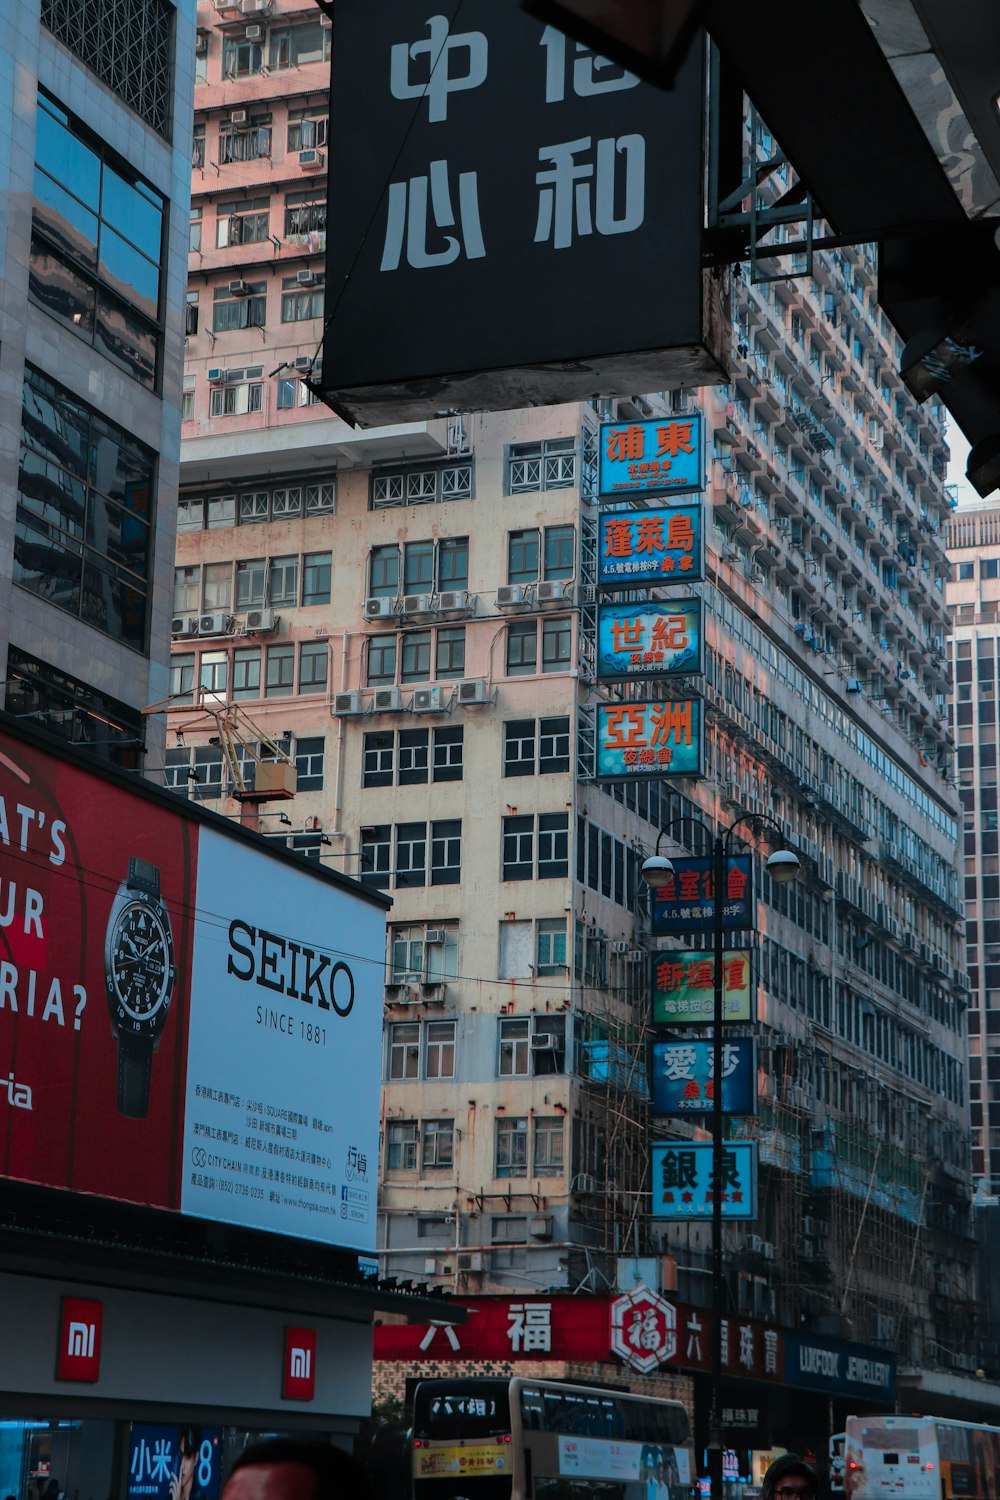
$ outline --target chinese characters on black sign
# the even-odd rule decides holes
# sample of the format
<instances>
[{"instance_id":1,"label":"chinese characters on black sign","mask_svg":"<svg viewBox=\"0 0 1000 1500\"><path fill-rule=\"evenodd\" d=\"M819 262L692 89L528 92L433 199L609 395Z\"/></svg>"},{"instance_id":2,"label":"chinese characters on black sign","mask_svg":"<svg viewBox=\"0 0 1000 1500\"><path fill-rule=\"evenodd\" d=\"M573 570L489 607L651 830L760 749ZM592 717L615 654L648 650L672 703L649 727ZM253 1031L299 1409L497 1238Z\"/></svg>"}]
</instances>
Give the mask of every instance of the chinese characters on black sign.
<instances>
[{"instance_id":1,"label":"chinese characters on black sign","mask_svg":"<svg viewBox=\"0 0 1000 1500\"><path fill-rule=\"evenodd\" d=\"M708 327L722 329L721 300L700 270L701 158L703 126L702 41L695 42L670 91L657 90L502 0L466 0L454 22L416 0L338 0L333 38L330 126L330 214L339 231L329 239L323 389L335 407L363 424L424 418L454 407L485 409L588 398L598 390L640 390L717 380L722 350L708 351Z\"/></svg>"},{"instance_id":2,"label":"chinese characters on black sign","mask_svg":"<svg viewBox=\"0 0 1000 1500\"><path fill-rule=\"evenodd\" d=\"M714 872L712 858L678 858L673 860L673 875L664 887L655 891L652 912L652 927L655 934L706 932L712 931L714 920ZM753 929L756 925L751 855L729 857L727 864L722 926L727 929Z\"/></svg>"}]
</instances>

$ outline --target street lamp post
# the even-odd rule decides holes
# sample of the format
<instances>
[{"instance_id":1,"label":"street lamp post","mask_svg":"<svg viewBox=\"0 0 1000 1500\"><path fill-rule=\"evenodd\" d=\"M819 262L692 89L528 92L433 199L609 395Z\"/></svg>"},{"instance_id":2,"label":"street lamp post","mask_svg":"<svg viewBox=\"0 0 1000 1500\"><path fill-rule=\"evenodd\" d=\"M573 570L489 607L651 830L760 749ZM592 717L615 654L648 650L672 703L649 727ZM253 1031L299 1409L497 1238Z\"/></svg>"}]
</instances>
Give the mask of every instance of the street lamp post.
<instances>
[{"instance_id":1,"label":"street lamp post","mask_svg":"<svg viewBox=\"0 0 1000 1500\"><path fill-rule=\"evenodd\" d=\"M724 946L724 895L731 837L742 824L750 822L774 828L784 841L784 832L774 820L763 814L745 813L716 835L712 844L713 872L713 1026L712 1067L713 1087L711 1117L712 1146L711 1287L712 1333L711 1337L710 1400L707 1450L711 1500L723 1500L723 1440L721 1415L722 1351L722 1327L725 1311L722 1236L724 1116L723 1106ZM661 841L673 823L660 831L654 855L643 863L641 874L652 890L663 889L673 878L673 864L659 853ZM772 879L782 884L796 879L801 863L793 850L784 847L771 854L764 865ZM707 835L706 826L698 823Z\"/></svg>"}]
</instances>

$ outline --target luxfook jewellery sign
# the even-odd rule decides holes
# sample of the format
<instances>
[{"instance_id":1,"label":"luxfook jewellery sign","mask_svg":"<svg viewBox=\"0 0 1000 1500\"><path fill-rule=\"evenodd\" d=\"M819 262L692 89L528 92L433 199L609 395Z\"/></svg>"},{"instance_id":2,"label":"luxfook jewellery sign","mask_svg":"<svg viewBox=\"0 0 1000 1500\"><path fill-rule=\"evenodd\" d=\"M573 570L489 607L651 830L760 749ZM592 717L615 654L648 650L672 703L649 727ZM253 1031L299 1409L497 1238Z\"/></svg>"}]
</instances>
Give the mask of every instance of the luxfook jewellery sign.
<instances>
[{"instance_id":1,"label":"luxfook jewellery sign","mask_svg":"<svg viewBox=\"0 0 1000 1500\"><path fill-rule=\"evenodd\" d=\"M677 1351L677 1316L675 1308L667 1301L645 1287L639 1286L611 1303L611 1350L640 1374L650 1374L662 1364L673 1359Z\"/></svg>"}]
</instances>

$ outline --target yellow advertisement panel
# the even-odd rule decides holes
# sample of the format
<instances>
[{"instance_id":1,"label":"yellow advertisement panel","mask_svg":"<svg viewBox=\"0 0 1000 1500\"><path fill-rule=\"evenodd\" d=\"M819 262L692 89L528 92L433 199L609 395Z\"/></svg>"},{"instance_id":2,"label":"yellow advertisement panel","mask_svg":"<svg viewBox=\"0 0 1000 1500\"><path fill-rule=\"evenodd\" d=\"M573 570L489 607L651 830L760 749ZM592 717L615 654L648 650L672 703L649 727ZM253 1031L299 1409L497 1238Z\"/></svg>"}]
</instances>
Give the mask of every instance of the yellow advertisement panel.
<instances>
[{"instance_id":1,"label":"yellow advertisement panel","mask_svg":"<svg viewBox=\"0 0 1000 1500\"><path fill-rule=\"evenodd\" d=\"M459 1475L468 1476L481 1476L511 1474L512 1468L510 1444L477 1445L415 1449L415 1478L429 1478Z\"/></svg>"}]
</instances>

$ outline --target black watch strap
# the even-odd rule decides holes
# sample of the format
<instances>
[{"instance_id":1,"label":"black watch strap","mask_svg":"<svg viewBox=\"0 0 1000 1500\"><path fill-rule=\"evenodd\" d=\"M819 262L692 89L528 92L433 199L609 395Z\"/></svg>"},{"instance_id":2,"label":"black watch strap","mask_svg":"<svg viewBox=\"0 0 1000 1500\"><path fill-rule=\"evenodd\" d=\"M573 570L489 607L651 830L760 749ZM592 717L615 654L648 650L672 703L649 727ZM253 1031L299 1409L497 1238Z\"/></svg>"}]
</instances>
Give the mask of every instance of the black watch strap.
<instances>
[{"instance_id":1,"label":"black watch strap","mask_svg":"<svg viewBox=\"0 0 1000 1500\"><path fill-rule=\"evenodd\" d=\"M150 862L140 858L130 858L126 884L128 889L141 891L159 901L160 893L160 873L158 868Z\"/></svg>"},{"instance_id":2,"label":"black watch strap","mask_svg":"<svg viewBox=\"0 0 1000 1500\"><path fill-rule=\"evenodd\" d=\"M130 1118L144 1119L148 1112L152 1054L151 1050L134 1051L127 1049L119 1041L117 1100L119 1112Z\"/></svg>"}]
</instances>

